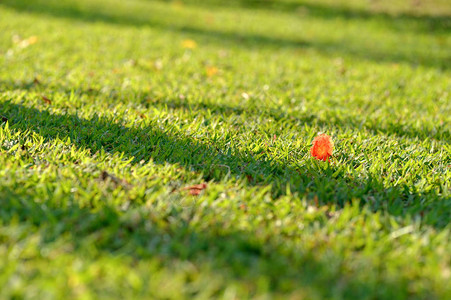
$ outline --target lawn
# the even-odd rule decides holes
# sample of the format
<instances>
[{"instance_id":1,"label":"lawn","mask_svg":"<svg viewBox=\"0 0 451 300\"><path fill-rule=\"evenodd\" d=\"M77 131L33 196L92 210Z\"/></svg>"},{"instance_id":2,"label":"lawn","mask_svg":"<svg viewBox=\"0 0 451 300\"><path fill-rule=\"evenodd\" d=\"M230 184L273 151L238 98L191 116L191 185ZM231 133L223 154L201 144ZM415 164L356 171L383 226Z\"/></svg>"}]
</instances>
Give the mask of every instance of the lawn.
<instances>
[{"instance_id":1,"label":"lawn","mask_svg":"<svg viewBox=\"0 0 451 300\"><path fill-rule=\"evenodd\" d=\"M147 1L143 0L0 0L0 299L211 299L279 298L300 299L451 299L451 3L447 0L414 1L320 0ZM322 133L330 135L336 146L330 161L318 161L309 154L313 138Z\"/></svg>"}]
</instances>

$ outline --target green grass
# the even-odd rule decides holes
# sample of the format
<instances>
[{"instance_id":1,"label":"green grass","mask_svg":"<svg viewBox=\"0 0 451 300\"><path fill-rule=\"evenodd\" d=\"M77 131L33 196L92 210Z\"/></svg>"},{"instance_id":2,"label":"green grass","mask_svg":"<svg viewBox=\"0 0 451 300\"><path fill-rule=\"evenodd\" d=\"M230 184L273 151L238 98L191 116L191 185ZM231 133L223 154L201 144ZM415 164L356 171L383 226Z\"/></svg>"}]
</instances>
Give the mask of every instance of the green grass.
<instances>
[{"instance_id":1,"label":"green grass","mask_svg":"<svg viewBox=\"0 0 451 300\"><path fill-rule=\"evenodd\" d=\"M255 298L325 299L451 299L451 51L451 6L448 0L418 1L267 1L32 0L0 0L0 248L0 299L145 299L213 298L232 299ZM331 163L316 161L310 155L311 140L321 131L332 136L336 146ZM189 195L187 187L206 182L208 187L198 196ZM193 50L183 46L195 42Z\"/></svg>"}]
</instances>

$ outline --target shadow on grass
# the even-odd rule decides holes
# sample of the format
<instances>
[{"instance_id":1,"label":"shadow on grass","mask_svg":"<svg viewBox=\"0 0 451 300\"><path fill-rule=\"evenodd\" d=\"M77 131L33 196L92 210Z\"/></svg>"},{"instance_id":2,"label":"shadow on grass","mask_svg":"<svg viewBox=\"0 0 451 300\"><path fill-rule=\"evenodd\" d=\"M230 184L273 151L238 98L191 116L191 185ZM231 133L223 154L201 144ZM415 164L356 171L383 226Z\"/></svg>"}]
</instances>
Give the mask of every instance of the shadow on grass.
<instances>
[{"instance_id":1,"label":"shadow on grass","mask_svg":"<svg viewBox=\"0 0 451 300\"><path fill-rule=\"evenodd\" d=\"M404 137L423 140L427 138L449 143L451 142L451 133L446 125L437 126L434 130L430 130L423 128L419 129L411 125L404 125L397 122L388 122L383 126L374 121L365 122L366 119L355 116L330 116L327 120L319 119L315 114L305 114L301 116L292 115L277 109L266 108L258 107L252 108L236 106L231 106L224 104L213 104L204 102L191 104L185 101L171 99L167 100L160 99L157 104L164 104L171 108L192 110L196 111L202 109L207 109L211 111L215 114L222 114L229 115L233 114L238 115L253 113L261 114L277 121L288 120L300 125L307 123L310 125L315 125L328 128L335 126L344 129L365 129L374 134L382 133L389 136Z\"/></svg>"},{"instance_id":2,"label":"shadow on grass","mask_svg":"<svg viewBox=\"0 0 451 300\"><path fill-rule=\"evenodd\" d=\"M381 11L373 11L366 9L353 8L340 5L331 5L301 1L249 0L231 0L227 1L217 0L184 0L183 3L209 7L220 7L235 6L254 9L262 9L274 11L279 11L293 14L297 14L301 16L304 14L317 18L330 19L342 18L348 20L380 21L383 25L387 26L394 30L419 31L429 33L435 33L440 32L445 33L451 30L451 6L449 11L444 14L430 15L425 15L402 12L394 14ZM408 22L408 26L402 26L403 22ZM167 0L156 0L158 1L167 2Z\"/></svg>"},{"instance_id":3,"label":"shadow on grass","mask_svg":"<svg viewBox=\"0 0 451 300\"><path fill-rule=\"evenodd\" d=\"M66 247L72 247L71 253L75 256L88 252L95 257L106 254L118 257L131 257L125 262L132 265L138 262L142 263L151 259L156 259L161 263L161 267L171 269L179 262L189 262L198 272L207 269L215 275L219 275L222 281L214 294L222 294L229 284L238 282L246 287L251 294L272 292L278 294L289 294L296 290L322 298L345 298L366 299L370 295L377 298L397 299L404 294L411 279L399 277L365 279L365 270L360 269L351 270L342 263L344 258L326 251L329 241L317 240L311 250L303 250L269 231L257 233L243 230L229 229L217 219L208 226L197 228L191 224L194 212L173 208L166 211L137 210L120 213L116 209L105 206L98 212L73 206L66 208L59 208L35 203L33 197L17 194L13 191L3 189L0 185L0 196L2 207L0 214L3 226L20 223L26 227L28 234L39 233L41 238L39 247L55 244L60 245L63 240ZM190 282L190 276L186 276L185 283L190 286L187 296L194 296L206 287ZM26 261L34 258L28 251Z\"/></svg>"},{"instance_id":4,"label":"shadow on grass","mask_svg":"<svg viewBox=\"0 0 451 300\"><path fill-rule=\"evenodd\" d=\"M209 29L193 26L189 20L171 23L162 19L133 11L110 12L108 8L83 9L70 2L56 2L13 0L4 0L0 4L19 11L86 22L103 22L116 25L131 26L148 26L162 31L177 32L191 35L196 38L206 39L210 42L217 43L225 46L229 43L242 47L257 49L262 47L283 48L300 48L313 49L327 55L345 56L378 62L407 63L415 66L420 65L446 70L450 68L449 57L436 57L432 51L415 52L403 50L402 44L395 52L392 48L388 51L381 49L375 45L365 45L361 44L351 45L346 41L322 41L313 39L309 40L290 39L261 34L233 32L214 29ZM415 16L403 15L396 17L381 13L372 13L367 11L351 10L346 8L334 7L301 3L300 6L306 8L316 18L343 18L351 21L357 18L365 21L378 20L397 28L405 28L410 31L416 28L422 28L429 33L446 31L450 26L450 18L443 16ZM286 2L275 4L271 1L235 1L245 6L260 7L281 7L288 11L299 4L295 2ZM220 2L214 1L203 5L212 5ZM372 37L366 37L367 42ZM411 22L407 25L402 22Z\"/></svg>"},{"instance_id":5,"label":"shadow on grass","mask_svg":"<svg viewBox=\"0 0 451 300\"><path fill-rule=\"evenodd\" d=\"M259 114L277 121L281 121L285 120L296 123L301 126L306 123L320 127L328 127L335 126L344 129L364 129L374 134L381 133L390 136L402 137L421 140L430 139L434 139L441 142L451 143L451 132L446 123L442 124L435 124L435 128L431 129L425 128L419 128L410 124L401 124L400 122L386 121L384 125L380 124L375 120L368 119L354 115L339 116L337 115L327 117L327 121L311 113L297 114L290 114L279 109L257 106L234 106L221 103L201 102L191 103L185 100L175 99L158 99L158 101L149 103L146 99L152 99L151 95L145 93L140 96L139 104L148 107L152 105L165 105L169 108L176 109L185 109L190 111L207 110L211 111L214 115L230 115ZM84 95L96 96L100 94L99 90L78 88L75 89L63 86L51 87L41 82L37 85L34 81L0 81L0 88L3 90L25 90L32 91L38 88L51 89L56 89L68 95L74 92Z\"/></svg>"},{"instance_id":6,"label":"shadow on grass","mask_svg":"<svg viewBox=\"0 0 451 300\"><path fill-rule=\"evenodd\" d=\"M183 167L201 172L207 181L221 180L226 174L211 171L213 165L227 165L234 176L248 179L249 185L271 185L273 197L276 198L286 193L286 185L290 186L292 191L297 192L310 198L318 197L320 204L334 204L342 207L352 199L360 199L362 205L366 205L375 210L383 210L397 216L423 216L423 223L440 228L447 225L451 211L446 207L451 204L435 189L425 192L416 191L414 187L403 185L385 187L381 177L353 178L340 165L324 164L311 164L299 166L295 160L276 159L270 154L264 152L260 153L245 152L239 149L228 149L222 145L217 145L187 136L182 132L152 122L133 128L123 126L115 120L95 116L90 119L80 118L76 115L53 113L22 105L8 102L2 104L1 113L8 118L11 128L23 131L31 129L49 141L58 137L63 139L69 137L76 146L83 149L89 148L92 153L103 150L109 153L124 153L127 158L133 158L133 164L151 159L156 163L163 164L167 163L178 164ZM361 163L344 158L352 168L357 168Z\"/></svg>"}]
</instances>

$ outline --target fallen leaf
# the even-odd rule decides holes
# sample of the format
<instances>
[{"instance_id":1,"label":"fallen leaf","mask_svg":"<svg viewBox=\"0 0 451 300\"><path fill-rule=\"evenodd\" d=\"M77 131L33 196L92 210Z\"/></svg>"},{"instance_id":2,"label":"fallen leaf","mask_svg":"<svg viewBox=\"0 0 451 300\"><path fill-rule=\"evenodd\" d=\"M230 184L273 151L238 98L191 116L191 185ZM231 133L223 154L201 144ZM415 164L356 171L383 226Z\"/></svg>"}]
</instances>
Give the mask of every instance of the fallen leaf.
<instances>
[{"instance_id":1,"label":"fallen leaf","mask_svg":"<svg viewBox=\"0 0 451 300\"><path fill-rule=\"evenodd\" d=\"M203 189L204 191L207 187L207 184L205 183L201 183L203 184L199 184L183 188L183 190L188 190L190 195L194 195L196 196L200 194Z\"/></svg>"},{"instance_id":2,"label":"fallen leaf","mask_svg":"<svg viewBox=\"0 0 451 300\"><path fill-rule=\"evenodd\" d=\"M52 101L48 98L44 96L41 97L43 101L47 104L50 104L48 105L52 104Z\"/></svg>"},{"instance_id":3,"label":"fallen leaf","mask_svg":"<svg viewBox=\"0 0 451 300\"><path fill-rule=\"evenodd\" d=\"M206 189L207 185L206 183L201 183L203 184L199 184L183 188L186 190L191 189L199 189L201 190Z\"/></svg>"},{"instance_id":4,"label":"fallen leaf","mask_svg":"<svg viewBox=\"0 0 451 300\"><path fill-rule=\"evenodd\" d=\"M314 138L313 142L312 143L313 145L311 149L311 155L315 158L319 160L328 161L329 158L333 153L334 144L330 136L326 135L325 133Z\"/></svg>"},{"instance_id":5,"label":"fallen leaf","mask_svg":"<svg viewBox=\"0 0 451 300\"><path fill-rule=\"evenodd\" d=\"M215 75L219 72L218 68L217 68L213 66L210 66L206 68L206 73L208 77L211 77Z\"/></svg>"},{"instance_id":6,"label":"fallen leaf","mask_svg":"<svg viewBox=\"0 0 451 300\"><path fill-rule=\"evenodd\" d=\"M188 49L195 49L197 47L197 43L193 40L189 39L182 41L182 47Z\"/></svg>"},{"instance_id":7,"label":"fallen leaf","mask_svg":"<svg viewBox=\"0 0 451 300\"><path fill-rule=\"evenodd\" d=\"M201 192L201 190L200 190L192 189L194 190L189 190L189 194L194 196L198 196Z\"/></svg>"}]
</instances>

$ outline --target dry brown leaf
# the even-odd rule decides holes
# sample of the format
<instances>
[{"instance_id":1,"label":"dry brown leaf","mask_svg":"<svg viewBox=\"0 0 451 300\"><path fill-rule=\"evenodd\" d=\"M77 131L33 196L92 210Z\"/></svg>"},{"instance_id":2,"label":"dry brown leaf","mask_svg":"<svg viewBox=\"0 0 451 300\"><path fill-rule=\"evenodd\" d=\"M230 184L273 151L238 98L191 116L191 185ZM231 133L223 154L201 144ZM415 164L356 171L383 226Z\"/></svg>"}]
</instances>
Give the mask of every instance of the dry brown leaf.
<instances>
[{"instance_id":1,"label":"dry brown leaf","mask_svg":"<svg viewBox=\"0 0 451 300\"><path fill-rule=\"evenodd\" d=\"M189 194L194 196L198 196L201 192L203 190L192 189L194 190L189 190Z\"/></svg>"},{"instance_id":2,"label":"dry brown leaf","mask_svg":"<svg viewBox=\"0 0 451 300\"><path fill-rule=\"evenodd\" d=\"M188 190L188 191L190 195L194 195L196 196L200 194L203 189L204 191L207 187L207 184L205 183L201 183L203 184L199 184L183 188L183 190Z\"/></svg>"},{"instance_id":3,"label":"dry brown leaf","mask_svg":"<svg viewBox=\"0 0 451 300\"><path fill-rule=\"evenodd\" d=\"M52 104L52 100L51 100L48 98L44 96L41 97L44 102L49 105Z\"/></svg>"}]
</instances>

